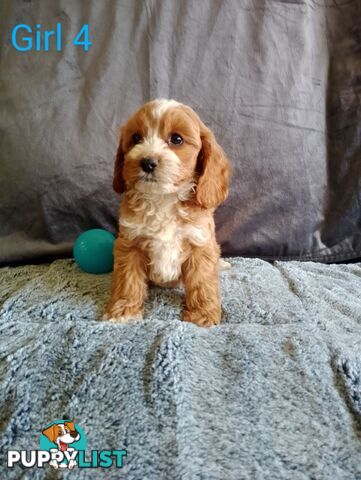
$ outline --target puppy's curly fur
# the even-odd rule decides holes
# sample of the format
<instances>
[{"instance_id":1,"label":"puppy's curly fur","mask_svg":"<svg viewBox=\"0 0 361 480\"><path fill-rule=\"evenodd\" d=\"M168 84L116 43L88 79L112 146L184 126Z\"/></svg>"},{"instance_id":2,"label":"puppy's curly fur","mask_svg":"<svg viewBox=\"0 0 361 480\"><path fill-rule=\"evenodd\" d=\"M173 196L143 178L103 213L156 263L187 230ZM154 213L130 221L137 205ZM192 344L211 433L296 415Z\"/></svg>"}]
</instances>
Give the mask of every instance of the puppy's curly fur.
<instances>
[{"instance_id":1,"label":"puppy's curly fur","mask_svg":"<svg viewBox=\"0 0 361 480\"><path fill-rule=\"evenodd\" d=\"M220 250L215 237L214 210L227 197L230 168L229 162L211 130L205 126L196 113L189 107L173 100L158 99L147 103L127 121L121 130L121 136L116 158L113 183L115 191L124 194L120 209L119 232L114 251L115 260L111 296L103 319L124 322L142 317L148 281L165 286L173 286L183 281L185 288L185 307L182 319L203 326L217 325L221 320L221 303L218 277Z\"/></svg>"}]
</instances>

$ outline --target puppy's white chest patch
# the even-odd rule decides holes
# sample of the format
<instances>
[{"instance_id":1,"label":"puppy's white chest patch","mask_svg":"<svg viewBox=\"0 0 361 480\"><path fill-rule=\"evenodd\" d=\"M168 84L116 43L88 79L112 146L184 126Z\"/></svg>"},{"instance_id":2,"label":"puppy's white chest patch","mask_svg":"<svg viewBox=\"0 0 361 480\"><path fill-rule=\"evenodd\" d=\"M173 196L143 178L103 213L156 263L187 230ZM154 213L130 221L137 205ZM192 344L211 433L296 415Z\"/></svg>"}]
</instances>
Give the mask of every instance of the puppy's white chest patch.
<instances>
[{"instance_id":1,"label":"puppy's white chest patch","mask_svg":"<svg viewBox=\"0 0 361 480\"><path fill-rule=\"evenodd\" d=\"M147 239L146 244L147 253L149 258L149 279L155 283L162 284L176 281L180 279L181 273L181 266L184 261L183 240L187 239L192 243L196 245L203 245L209 238L209 234L201 229L189 224L185 225L181 218L183 214L177 208L175 202L168 202L164 201L153 205L148 205L140 217L137 217L137 221L124 219L120 219L120 227L126 227L129 238L144 237Z\"/></svg>"},{"instance_id":2,"label":"puppy's white chest patch","mask_svg":"<svg viewBox=\"0 0 361 480\"><path fill-rule=\"evenodd\" d=\"M181 274L182 254L182 237L175 221L172 221L165 225L164 225L159 234L155 235L150 238L149 247L150 269L149 274L150 280L156 283L165 283L175 281L179 279Z\"/></svg>"},{"instance_id":3,"label":"puppy's white chest patch","mask_svg":"<svg viewBox=\"0 0 361 480\"><path fill-rule=\"evenodd\" d=\"M185 239L194 245L202 245L208 240L209 235L201 229L194 226L181 224L176 218L168 222L164 221L160 227L159 233L151 237L149 253L150 257L150 279L156 283L164 283L176 281L181 278L181 266L185 259L182 246Z\"/></svg>"},{"instance_id":4,"label":"puppy's white chest patch","mask_svg":"<svg viewBox=\"0 0 361 480\"><path fill-rule=\"evenodd\" d=\"M149 272L149 278L155 283L163 283L172 282L178 280L181 274L182 254L182 230L178 218L175 203L164 201L156 205L154 209L147 212L150 213L143 218L142 233L148 240Z\"/></svg>"}]
</instances>

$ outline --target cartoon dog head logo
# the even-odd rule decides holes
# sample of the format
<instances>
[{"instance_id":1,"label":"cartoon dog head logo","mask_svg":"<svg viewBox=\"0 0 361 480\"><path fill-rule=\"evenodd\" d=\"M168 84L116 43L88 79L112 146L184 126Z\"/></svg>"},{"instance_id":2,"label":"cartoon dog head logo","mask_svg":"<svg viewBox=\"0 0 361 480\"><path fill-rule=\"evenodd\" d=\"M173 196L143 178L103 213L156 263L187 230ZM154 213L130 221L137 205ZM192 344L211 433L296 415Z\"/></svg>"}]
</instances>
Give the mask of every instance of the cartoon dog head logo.
<instances>
[{"instance_id":1,"label":"cartoon dog head logo","mask_svg":"<svg viewBox=\"0 0 361 480\"><path fill-rule=\"evenodd\" d=\"M54 424L41 432L49 439L49 440L57 445L59 450L62 451L68 450L68 445L74 443L80 439L80 434L76 429L73 421L69 421L62 424Z\"/></svg>"},{"instance_id":2,"label":"cartoon dog head logo","mask_svg":"<svg viewBox=\"0 0 361 480\"><path fill-rule=\"evenodd\" d=\"M50 463L51 466L56 469L61 468L66 468L73 469L77 464L76 459L77 450L70 445L80 440L81 436L74 423L74 421L65 421L61 422L57 422L49 426L42 431L42 433L51 443L55 444L56 448L51 448L50 452L54 454L59 452L63 453L57 457L62 460L60 464L57 459L54 458ZM67 462L64 461L66 458Z\"/></svg>"},{"instance_id":3,"label":"cartoon dog head logo","mask_svg":"<svg viewBox=\"0 0 361 480\"><path fill-rule=\"evenodd\" d=\"M109 467L123 468L124 464L124 459L127 455L127 450L123 449L115 449L91 450L90 455L86 456L87 444L87 435L81 426L72 420L64 419L56 419L44 427L40 435L39 442L40 449L24 450L8 450L7 455L7 466L12 469L16 464L23 468L48 468L49 465L55 469L92 468L111 468Z\"/></svg>"}]
</instances>

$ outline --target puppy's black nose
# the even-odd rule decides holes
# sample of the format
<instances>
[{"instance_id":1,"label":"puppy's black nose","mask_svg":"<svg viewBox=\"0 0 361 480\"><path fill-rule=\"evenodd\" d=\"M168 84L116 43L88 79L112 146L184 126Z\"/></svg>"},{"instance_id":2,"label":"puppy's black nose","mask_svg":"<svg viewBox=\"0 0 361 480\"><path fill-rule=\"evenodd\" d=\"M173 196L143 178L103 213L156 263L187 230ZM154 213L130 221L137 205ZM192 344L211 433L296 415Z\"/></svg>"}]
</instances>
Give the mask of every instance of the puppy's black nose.
<instances>
[{"instance_id":1,"label":"puppy's black nose","mask_svg":"<svg viewBox=\"0 0 361 480\"><path fill-rule=\"evenodd\" d=\"M76 438L78 436L78 432L76 431L71 431L70 434L72 438Z\"/></svg>"},{"instance_id":2,"label":"puppy's black nose","mask_svg":"<svg viewBox=\"0 0 361 480\"><path fill-rule=\"evenodd\" d=\"M150 157L145 157L147 158L143 158L140 163L142 170L147 173L151 173L154 170L157 165L157 164L156 160Z\"/></svg>"}]
</instances>

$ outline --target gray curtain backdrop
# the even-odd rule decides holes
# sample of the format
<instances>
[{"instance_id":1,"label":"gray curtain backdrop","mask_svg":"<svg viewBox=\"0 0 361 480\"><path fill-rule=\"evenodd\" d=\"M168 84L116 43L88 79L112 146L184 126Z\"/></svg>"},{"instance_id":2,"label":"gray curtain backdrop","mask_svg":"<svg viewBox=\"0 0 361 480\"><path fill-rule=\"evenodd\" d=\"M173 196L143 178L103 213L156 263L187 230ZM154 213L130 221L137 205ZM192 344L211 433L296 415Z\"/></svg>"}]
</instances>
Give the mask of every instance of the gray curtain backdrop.
<instances>
[{"instance_id":1,"label":"gray curtain backdrop","mask_svg":"<svg viewBox=\"0 0 361 480\"><path fill-rule=\"evenodd\" d=\"M361 2L357 0L280 1L252 0L89 0L79 1L1 0L0 10L0 262L29 261L43 257L70 254L73 240L82 231L96 226L116 231L119 199L110 187L119 127L143 102L158 97L174 98L192 106L212 129L234 165L234 173L229 200L217 210L218 237L225 255L259 256L265 258L295 258L322 261L342 260L361 256L360 176L361 170ZM51 51L16 51L11 42L12 28L21 22L35 30L54 29L59 22L62 29L62 50L57 52L51 39ZM88 52L71 43L80 29L87 22L92 45Z\"/></svg>"}]
</instances>

